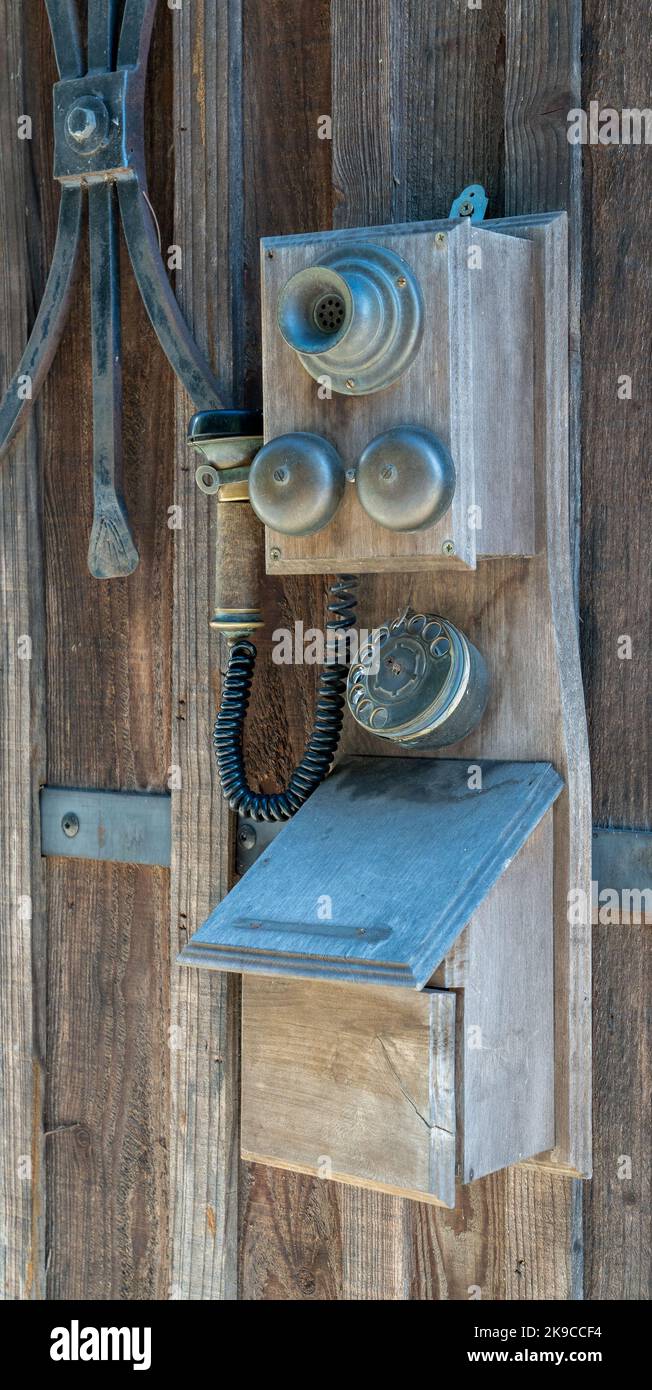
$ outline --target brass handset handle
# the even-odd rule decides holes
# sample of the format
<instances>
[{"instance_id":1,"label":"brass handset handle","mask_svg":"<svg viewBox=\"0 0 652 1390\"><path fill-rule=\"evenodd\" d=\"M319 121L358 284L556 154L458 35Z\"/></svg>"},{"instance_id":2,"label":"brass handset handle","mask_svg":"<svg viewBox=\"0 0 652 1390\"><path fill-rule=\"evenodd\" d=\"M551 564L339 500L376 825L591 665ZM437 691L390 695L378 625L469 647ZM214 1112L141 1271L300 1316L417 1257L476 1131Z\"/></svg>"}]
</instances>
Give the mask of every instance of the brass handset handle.
<instances>
[{"instance_id":1,"label":"brass handset handle","mask_svg":"<svg viewBox=\"0 0 652 1390\"><path fill-rule=\"evenodd\" d=\"M215 572L215 603L210 625L228 637L230 647L219 709L214 726L213 741L222 791L232 810L256 820L289 820L330 772L341 732L349 663L338 648L337 659L327 660L320 677L314 725L302 758L282 791L270 794L258 793L248 786L244 757L243 733L257 653L251 637L263 624L260 606L260 587L263 575L263 529L248 500L248 469L262 442L262 419L253 411L206 411L194 416L189 428L189 441L205 460L195 471L199 489L217 497ZM355 576L346 575L338 577L331 587L326 628L331 639L349 630L355 622Z\"/></svg>"}]
</instances>

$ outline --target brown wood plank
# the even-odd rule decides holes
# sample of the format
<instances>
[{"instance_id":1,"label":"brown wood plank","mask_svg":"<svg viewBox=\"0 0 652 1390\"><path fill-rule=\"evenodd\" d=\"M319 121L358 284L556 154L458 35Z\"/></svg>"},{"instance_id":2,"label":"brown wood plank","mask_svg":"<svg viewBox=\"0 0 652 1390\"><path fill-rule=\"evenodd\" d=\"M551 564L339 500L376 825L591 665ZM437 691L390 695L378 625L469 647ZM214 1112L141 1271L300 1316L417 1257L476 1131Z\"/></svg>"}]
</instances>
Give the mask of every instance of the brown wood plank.
<instances>
[{"instance_id":1,"label":"brown wood plank","mask_svg":"<svg viewBox=\"0 0 652 1390\"><path fill-rule=\"evenodd\" d=\"M652 520L652 494L649 486L650 426L649 340L652 322L652 289L646 212L652 192L652 171L646 146L584 146L584 183L582 343L583 431L581 616L582 648L593 765L594 821L601 825L650 827L650 630L649 539ZM595 1136L594 1179L586 1207L586 1294L593 1299L649 1299L650 1228L649 1039L649 931L622 924L594 927L596 962L594 973ZM649 60L641 36L652 19L650 0L634 9L622 0L608 6L597 0L583 0L583 101L617 109L649 107ZM618 398L619 377L631 376L631 400ZM631 659L618 659L620 635L631 638Z\"/></svg>"},{"instance_id":2,"label":"brown wood plank","mask_svg":"<svg viewBox=\"0 0 652 1390\"><path fill-rule=\"evenodd\" d=\"M49 911L47 1128L49 1297L158 1298L167 1296L167 1182L168 990L167 873L123 866L51 861L48 866ZM71 320L44 393L44 427L41 443L45 480L45 535L48 659L48 780L51 785L165 790L169 773L172 530L166 525L172 501L172 377L142 306L123 247L121 261L122 288L125 491L141 562L130 578L100 583L88 575L86 559L91 520L92 433L87 252L74 298ZM172 163L168 156L170 138L172 13L159 6L150 61L146 132L151 197L166 246L172 242ZM50 238L59 196L51 178L51 48L43 5L29 1L31 40L43 63L33 144L42 191L46 232Z\"/></svg>"},{"instance_id":3,"label":"brown wood plank","mask_svg":"<svg viewBox=\"0 0 652 1390\"><path fill-rule=\"evenodd\" d=\"M331 140L318 138L318 118L331 112L330 6L327 0L314 0L309 7L300 0L245 0L244 9L245 225L246 405L261 406L260 366L259 237L325 229L331 225ZM244 1171L241 1217L240 1296L244 1299L334 1299L342 1297L337 1203L330 1185L308 1177L246 1165ZM266 582L264 595L267 629L257 644L259 655L247 725L247 753L252 785L268 791L283 786L302 751L314 716L315 668L276 665L270 661L271 632L300 618L307 625L324 625L326 581L301 577Z\"/></svg>"},{"instance_id":4,"label":"brown wood plank","mask_svg":"<svg viewBox=\"0 0 652 1390\"><path fill-rule=\"evenodd\" d=\"M411 1254L409 1269L409 1298L423 1300L565 1300L576 1295L581 1279L575 1248L577 1223L576 1181L518 1166L464 1188L460 1208L451 1214L423 1204L411 1204L409 1235Z\"/></svg>"},{"instance_id":5,"label":"brown wood plank","mask_svg":"<svg viewBox=\"0 0 652 1390\"><path fill-rule=\"evenodd\" d=\"M505 50L505 4L492 3L475 12L451 3L434 9L426 4L399 5L347 4L347 0L335 0L333 7L334 61L334 179L343 199L336 217L337 225L446 215L455 194L469 181L483 181L491 196L490 215L502 213L503 149L502 116ZM364 1233L371 1220L368 1194L353 1195L347 1205L342 1241L347 1275L344 1297L366 1298L377 1274L387 1297L405 1298L407 1268L410 1298L470 1296L458 1276L470 1250L483 1251L491 1238L498 1244L484 1280L483 1297L499 1296L504 1285L503 1263L508 1247L508 1219L519 1219L511 1204L515 1179L509 1173L475 1184L465 1208L464 1245L452 1238L460 1228L458 1216L429 1208L425 1219L422 1207L412 1204L402 1213L399 1199L384 1199L395 1204L390 1223L392 1253L369 1246ZM567 1287L564 1263L557 1262L539 1284L559 1298ZM385 609L391 579L368 581L368 604ZM536 1247L536 1232L526 1210L523 1240L530 1256ZM543 1204L550 1190L550 1179L537 1175L528 1179L528 1192L538 1187ZM373 1265L360 1270L358 1258L348 1256L366 1246ZM424 1276L431 1263L438 1266L442 1275L436 1286ZM401 76L396 85L387 83L386 74L397 61ZM486 1213L497 1206L501 1217L489 1232ZM515 41L510 62L517 62L518 45ZM405 1241L412 1243L412 1255L406 1254ZM387 1270L396 1282L388 1288Z\"/></svg>"},{"instance_id":6,"label":"brown wood plank","mask_svg":"<svg viewBox=\"0 0 652 1390\"><path fill-rule=\"evenodd\" d=\"M43 1150L45 893L39 839L38 787L45 770L44 671L44 607L41 538L41 496L36 427L30 426L21 433L0 467L0 631L0 785L2 789L0 863L0 1123L0 1298L13 1301L43 1297L45 1279ZM17 117L30 112L29 78L22 7L2 0L0 14L3 50L0 66L0 217L4 247L0 271L0 391L4 390L19 360L36 310L43 280L37 254L32 260L26 241L26 210L38 211L38 191L29 142L17 139Z\"/></svg>"},{"instance_id":7,"label":"brown wood plank","mask_svg":"<svg viewBox=\"0 0 652 1390\"><path fill-rule=\"evenodd\" d=\"M644 146L584 146L585 176L583 339L583 435L582 644L590 735L594 768L594 820L598 825L649 826L652 822L652 779L650 775L650 661L649 540L652 523L652 491L649 484L652 421L648 364L652 300L652 271L646 251L647 229L645 214L652 190L652 167ZM614 108L649 106L649 56L639 40L646 17L620 0L607 8L595 0L584 0L584 97ZM624 374L632 377L632 400L618 400L618 380ZM632 659L618 658L619 635L631 637ZM643 9L652 16L649 0Z\"/></svg>"},{"instance_id":8,"label":"brown wood plank","mask_svg":"<svg viewBox=\"0 0 652 1390\"><path fill-rule=\"evenodd\" d=\"M473 158L474 144L486 151L492 147L490 135L485 141L478 139L478 120L481 128L483 117L478 118L478 106L475 100L472 86L466 87L464 81L472 72L477 81L477 67L469 58L467 33L463 44L456 33L457 41L440 50L433 46L439 57L441 66L433 79L440 91L447 81L444 75L447 63L454 65L455 79L448 79L448 91L451 83L458 93L455 112L449 113L444 127L449 159L455 158L452 154L456 139L460 139L460 147L468 160L469 152ZM340 41L349 54L349 65L346 71L346 83L342 82L340 93L342 108L338 108L338 118L335 123L336 139L352 144L360 141L360 126L366 129L356 105L372 83L358 79L351 69L350 52L372 55L370 61L378 60L378 53L358 32L355 43L340 37ZM520 114L520 107L513 101L513 92L521 80L522 55L534 47L531 38L536 17L535 6L511 6L509 17L510 46L506 55L508 68L508 90L506 94L507 125L510 121L510 110ZM497 1200L504 1214L496 1235L503 1249L507 1249L508 1221L520 1219L511 1204L515 1199L511 1193L520 1190L509 1173L490 1180L494 1204ZM559 1219L556 1207L553 1211L551 1180L546 1176L537 1174L528 1180L530 1191L537 1188L541 1206L536 1202L529 1211L541 1212L547 1205L549 1219L554 1222L562 1247L565 1251L571 1212L564 1207L564 1219ZM474 33L479 53L484 44L485 63L490 64L502 47L502 38L505 13L503 6L486 6L472 17L494 26L493 33L501 36L494 45L486 42L487 34L478 27ZM554 1297L564 1297L571 1288L571 1259L550 1260L544 1268L545 1275L539 1282L540 1289L544 1289ZM528 117L535 125L543 119L542 107L547 104L533 99L547 80L547 70L534 56L528 56ZM508 136L505 145L509 165L508 174L511 189L509 211L514 212L524 210L520 202L519 181L525 178L522 156L513 152L513 144ZM379 138L377 114L369 123L372 128L368 136L374 148L387 148L387 139L391 143L391 131L399 132L409 152L424 141L424 131L413 128L416 139L410 130L405 131L398 118L388 128L389 133L384 145ZM471 1219L467 1228L467 1246L473 1243L481 1249L487 1234L481 1192L477 1193L474 1187L474 1194L471 1198ZM441 1212L430 1212L429 1229L438 1233L434 1238L442 1242L455 1226L455 1218ZM556 146L565 171L560 177L568 177L568 158L565 140L564 112L558 111L555 133ZM445 213L449 204L434 209L423 205L430 190L421 189L410 209L411 217ZM522 1213L524 1224L523 1244L531 1251L536 1249L536 1232L527 1210ZM459 182L467 182L473 177L484 181L492 192L491 181L493 170L489 160L484 167L478 168ZM500 1283L496 1274L490 1271L491 1281L487 1289L485 1280L484 1297L491 1297L494 1291L499 1293ZM451 1271L455 1270L459 1260L459 1248L449 1243L449 1257ZM474 112L472 120L476 122L474 142L463 115L468 111ZM342 184L342 169L348 167L348 162L339 156L336 148L335 166ZM564 42L564 24L560 43L561 58L573 51L572 42ZM496 74L486 69L483 75L486 89L491 90ZM426 1288L421 1294L419 1278L412 1285L412 1296L429 1296ZM335 8L343 22L350 13L349 8L344 4ZM470 13L461 18L461 13L456 6L457 20L449 22L469 25ZM356 6L355 12L358 24L368 12L364 6ZM571 85L570 59L568 60L565 86L561 88L567 92ZM373 586L374 602L379 600L378 586L390 581L375 581ZM420 85L413 68L411 87L417 91ZM358 199L354 204L357 212L362 207L367 214L369 208ZM418 1209L414 1208L410 1220L418 1222ZM561 1185L557 1192L567 1191L567 1187L562 1180L556 1179ZM404 1261L397 1259L394 1263L397 1270L402 1269ZM492 202L491 211L493 215L502 210ZM386 203L380 208L380 216L386 214ZM558 182L555 186L555 203L557 203ZM403 162L410 166L409 156L405 156ZM358 1211L358 1220L364 1222L364 1216ZM409 36L410 26L406 25L404 33ZM344 114L350 107L350 115L347 121ZM364 1198L361 1194L359 1205L364 1206ZM502 160L498 159L498 168L502 169ZM535 114L530 118L530 104ZM567 26L572 22L566 13ZM441 23L441 15L437 14L437 22ZM464 52L464 67L460 58ZM478 56L477 63L484 61ZM373 97L369 104L373 108ZM518 1295L521 1286L515 1290Z\"/></svg>"},{"instance_id":9,"label":"brown wood plank","mask_svg":"<svg viewBox=\"0 0 652 1390\"><path fill-rule=\"evenodd\" d=\"M220 644L207 626L214 593L212 573L216 505L194 485L195 466L186 444L186 428L193 409L181 387L176 388L176 450L175 503L182 508L182 526L175 532L172 763L180 769L181 788L173 792L173 853L170 932L172 971L171 1044L171 1296L180 1299L234 1299L237 1284L239 988L221 976L203 979L175 963L178 950L203 921L210 907L228 888L231 860L231 829L213 765L211 733L219 693ZM176 278L179 301L197 342L212 360L223 387L223 400L215 404L240 404L241 378L242 251L241 16L239 0L216 6L209 0L203 0L174 14L174 134L177 169L174 242L181 246L182 267Z\"/></svg>"},{"instance_id":10,"label":"brown wood plank","mask_svg":"<svg viewBox=\"0 0 652 1390\"><path fill-rule=\"evenodd\" d=\"M48 1049L48 1110L46 1116L46 1162L48 1174L48 1297L52 1299L166 1299L169 1293L166 1263L168 1056L167 938L161 929L166 920L169 876L163 869L51 859L47 878L50 927Z\"/></svg>"},{"instance_id":11,"label":"brown wood plank","mask_svg":"<svg viewBox=\"0 0 652 1390\"><path fill-rule=\"evenodd\" d=\"M252 1163L243 1165L241 1188L241 1299L247 1301L337 1301L342 1299L340 1231L333 1185L305 1175Z\"/></svg>"},{"instance_id":12,"label":"brown wood plank","mask_svg":"<svg viewBox=\"0 0 652 1390\"><path fill-rule=\"evenodd\" d=\"M580 44L581 0L506 0L507 81L505 99L505 216L566 209L569 220L569 364L570 382L569 501L571 560L575 590L578 582L580 519L580 332L582 159L580 147L567 143L567 112L580 102Z\"/></svg>"},{"instance_id":13,"label":"brown wood plank","mask_svg":"<svg viewBox=\"0 0 652 1390\"><path fill-rule=\"evenodd\" d=\"M595 1167L585 1204L586 1253L586 1296L594 1300L650 1300L650 1251L652 1247L652 1173L648 1103L651 1075L649 1006L652 984L652 945L649 928L618 925L593 927L595 987L594 1007Z\"/></svg>"}]
</instances>

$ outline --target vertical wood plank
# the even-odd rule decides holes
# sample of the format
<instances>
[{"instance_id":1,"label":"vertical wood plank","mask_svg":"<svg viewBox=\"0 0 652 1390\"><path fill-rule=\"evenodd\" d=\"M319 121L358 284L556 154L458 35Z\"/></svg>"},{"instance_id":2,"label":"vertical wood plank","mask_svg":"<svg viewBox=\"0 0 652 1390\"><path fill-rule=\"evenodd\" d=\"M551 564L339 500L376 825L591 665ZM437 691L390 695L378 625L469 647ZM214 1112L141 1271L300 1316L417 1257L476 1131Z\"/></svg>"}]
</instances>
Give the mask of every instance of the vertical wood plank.
<instances>
[{"instance_id":1,"label":"vertical wood plank","mask_svg":"<svg viewBox=\"0 0 652 1390\"><path fill-rule=\"evenodd\" d=\"M489 3L476 12L448 2L433 6L414 0L406 7L396 2L335 0L332 6L334 179L340 200L334 217L338 226L447 215L453 197L467 182L482 181L489 190L492 216L502 213L502 120L504 77L505 3ZM498 1297L500 1257L487 1267L488 1211L497 1208L502 1220L490 1234L505 1248L506 1175L476 1183L465 1195L462 1215L384 1197L380 1223L376 1195L360 1191L347 1194L343 1208L344 1298L363 1299L377 1286L385 1299L467 1297L468 1271L483 1268L482 1297ZM381 610L386 579L369 579L368 606ZM462 1220L465 1242L455 1239Z\"/></svg>"},{"instance_id":2,"label":"vertical wood plank","mask_svg":"<svg viewBox=\"0 0 652 1390\"><path fill-rule=\"evenodd\" d=\"M53 1299L158 1299L167 1295L168 953L167 901L169 876L166 870L63 860L48 860L48 1056L46 1126L48 1296ZM125 495L141 559L129 579L98 582L86 570L92 511L92 409L86 240L69 326L44 389L41 449L44 472L49 784L61 786L166 790L169 766L172 545L166 509L172 504L172 375L151 328L122 247L123 417ZM167 6L159 6L150 57L145 125L151 197L166 246L172 242L172 166L168 154L170 140L172 15ZM46 240L51 238L59 194L52 180L51 84L55 76L45 8L39 0L24 4L35 85L32 155L38 175Z\"/></svg>"},{"instance_id":3,"label":"vertical wood plank","mask_svg":"<svg viewBox=\"0 0 652 1390\"><path fill-rule=\"evenodd\" d=\"M245 241L246 404L261 408L260 367L259 237L328 228L331 223L331 140L319 138L319 117L331 114L330 0L315 0L308 6L301 0L244 0L244 88L246 184L244 189ZM240 1297L245 1300L287 1298L303 1301L341 1298L341 1257L337 1203L332 1184L255 1165L244 1165L241 1210ZM314 716L315 668L278 665L270 660L272 630L302 620L306 625L323 626L326 597L324 580L301 577L265 584L266 630L257 644L259 654L246 731L246 750L252 785L271 791L284 784L301 755Z\"/></svg>"},{"instance_id":4,"label":"vertical wood plank","mask_svg":"<svg viewBox=\"0 0 652 1390\"><path fill-rule=\"evenodd\" d=\"M172 1000L170 1042L171 1084L171 1297L179 1299L233 1299L237 1289L239 990L236 980L176 966L175 958L183 942L200 926L212 904L229 888L232 831L213 766L211 731L219 696L220 650L208 627L214 531L213 503L195 487L194 464L186 446L186 428L193 408L184 392L177 387L175 503L182 508L182 525L175 533L173 664L172 766L178 767L182 786L173 792L173 853L171 907ZM242 240L241 0L218 5L201 0L174 12L174 144L177 168L174 242L181 246L182 264L176 287L181 307L198 342L211 359L223 386L223 405L241 403Z\"/></svg>"},{"instance_id":5,"label":"vertical wood plank","mask_svg":"<svg viewBox=\"0 0 652 1390\"><path fill-rule=\"evenodd\" d=\"M594 821L601 825L650 827L652 818L650 758L649 536L652 525L652 492L649 486L650 422L649 342L652 325L652 282L647 211L652 193L649 146L584 145L583 382L583 447L581 607L582 649L593 765ZM616 923L595 927L594 1012L594 1178L586 1205L586 1293L592 1299L635 1300L649 1298L650 1231L649 1041L650 931ZM576 106L649 108L649 59L640 35L652 17L649 0L634 10L622 0L607 6L600 0L583 0L583 98ZM620 635L631 639L631 658L619 659ZM631 399L618 397L619 380L631 377Z\"/></svg>"},{"instance_id":6,"label":"vertical wood plank","mask_svg":"<svg viewBox=\"0 0 652 1390\"><path fill-rule=\"evenodd\" d=\"M334 212L334 226L371 225L395 220L395 191L409 158L405 153L404 106L396 110L397 76L408 64L403 44L401 61L391 42L398 31L400 4L397 0L362 0L354 5L348 0L333 0L331 15L332 49L333 173L336 200ZM404 1199L357 1189L339 1195L342 1228L343 1272L343 1297L348 1300L367 1300L370 1296L392 1301L406 1298L406 1261L409 1257L410 1205ZM410 20L414 21L415 12L406 16L405 44L410 44ZM374 593L384 580L371 576L369 586ZM402 205L408 195L402 188Z\"/></svg>"},{"instance_id":7,"label":"vertical wood plank","mask_svg":"<svg viewBox=\"0 0 652 1390\"><path fill-rule=\"evenodd\" d=\"M48 1298L159 1300L167 1296L167 1049L168 987L166 919L169 893L167 871L136 866L53 860L48 871L48 909L52 927L49 951L48 1106L46 1121L46 1159L48 1174Z\"/></svg>"},{"instance_id":8,"label":"vertical wood plank","mask_svg":"<svg viewBox=\"0 0 652 1390\"><path fill-rule=\"evenodd\" d=\"M44 969L45 903L40 847L38 789L45 767L44 678L44 605L37 430L32 426L20 435L0 467L0 775L2 832L0 848L0 1133L0 1299L21 1300L44 1297L43 1087L44 1083ZM23 7L1 0L0 15L3 49L0 65L0 224L3 229L3 253L0 263L0 391L4 389L20 357L37 306L30 298L30 265L25 236L25 208L35 209L36 196L28 144L17 139L18 117L29 112L25 81Z\"/></svg>"},{"instance_id":9,"label":"vertical wood plank","mask_svg":"<svg viewBox=\"0 0 652 1390\"><path fill-rule=\"evenodd\" d=\"M414 217L445 215L455 192L475 178L488 186L493 217L503 210L496 200L504 178L509 191L509 212L527 211L527 181L509 130L511 113L522 113L514 93L521 80L520 53L528 54L528 121L551 121L541 88L547 81L547 52L536 30L537 13L534 4L490 4L475 12L445 3L438 7L414 4L406 17L401 6L349 5L346 0L336 0L333 9L334 63L334 169L342 200L337 215L338 225L349 224L349 214L376 222L405 212ZM577 1209L568 1184L535 1172L524 1179L505 1172L476 1185L464 1195L461 1214L411 1208L407 1216L414 1242L410 1291L412 1297L469 1297L468 1282L474 1270L484 1297L571 1297L576 1264L571 1260L568 1233ZM558 1240L561 1258L546 1258L538 1273L536 1294L506 1273L513 1230L520 1230L520 1245L529 1260L537 1260L541 1224ZM555 112L553 145L540 139L547 160L563 159L553 181L554 194L547 188L540 192L539 208L558 205L559 190L569 179L564 109ZM562 4L547 15L552 33L565 22L572 32L560 44L560 70L566 60L565 92L571 88L571 65L576 63L574 18ZM433 205L433 191L414 171L443 167L466 170L455 186L446 190L446 203ZM347 1245L356 1244L355 1232L366 1230L365 1194L358 1194L343 1235L345 1269ZM412 92L430 91L435 134L414 116ZM358 183L372 166L381 180L378 201L359 192ZM498 151L502 142L503 60L507 63L505 161ZM406 1260L396 1251L397 1297ZM499 86L500 134L491 126L496 116L496 82ZM478 91L491 92L492 100L486 106L478 101ZM416 178L407 193L399 171ZM349 58L346 68L335 60L336 50ZM375 602L385 580L373 581ZM385 70L393 62L395 79L388 82ZM388 51L378 52L378 37L390 45ZM434 1266L439 1271L436 1282L425 1273ZM441 176L435 200L447 185ZM400 1242L401 1223L397 1214L395 1231ZM347 186L349 176L356 184L350 192ZM437 98L449 94L437 110ZM458 1239L461 1222L465 1242Z\"/></svg>"},{"instance_id":10,"label":"vertical wood plank","mask_svg":"<svg viewBox=\"0 0 652 1390\"><path fill-rule=\"evenodd\" d=\"M341 1256L338 1210L331 1184L302 1175L251 1163L243 1165L240 1298L247 1301L336 1301L342 1299Z\"/></svg>"},{"instance_id":11,"label":"vertical wood plank","mask_svg":"<svg viewBox=\"0 0 652 1390\"><path fill-rule=\"evenodd\" d=\"M581 102L581 0L507 0L507 76L505 102L505 216L560 210L568 211L569 243L569 371L570 375L569 512L572 569L576 600L579 575L580 508L580 401L581 379L580 341L582 158L580 147L567 142L567 113Z\"/></svg>"},{"instance_id":12,"label":"vertical wood plank","mask_svg":"<svg viewBox=\"0 0 652 1390\"><path fill-rule=\"evenodd\" d=\"M649 927L601 925L594 927L594 1085L595 1165L585 1204L586 1296L592 1300L645 1301L649 1298L650 1253L652 1249L652 1170L649 1105L651 1077L649 1002L652 990L652 946Z\"/></svg>"}]
</instances>

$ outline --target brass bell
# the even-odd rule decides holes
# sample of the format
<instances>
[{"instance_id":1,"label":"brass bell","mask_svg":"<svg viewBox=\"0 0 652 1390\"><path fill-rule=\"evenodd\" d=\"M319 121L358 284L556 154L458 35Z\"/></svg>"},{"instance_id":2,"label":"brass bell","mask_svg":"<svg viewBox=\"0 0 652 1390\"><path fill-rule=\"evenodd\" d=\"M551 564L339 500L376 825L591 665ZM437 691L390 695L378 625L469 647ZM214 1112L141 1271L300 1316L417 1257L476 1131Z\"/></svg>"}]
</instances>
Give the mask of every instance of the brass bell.
<instances>
[{"instance_id":1,"label":"brass bell","mask_svg":"<svg viewBox=\"0 0 652 1390\"><path fill-rule=\"evenodd\" d=\"M254 512L269 529L289 535L306 536L320 530L330 522L338 507L344 491L346 478L344 464L334 447L324 437L308 432L295 432L280 436L268 442L257 454L251 466L249 477L249 497Z\"/></svg>"},{"instance_id":2,"label":"brass bell","mask_svg":"<svg viewBox=\"0 0 652 1390\"><path fill-rule=\"evenodd\" d=\"M371 441L360 456L356 472L356 481L359 500L368 515L381 526L396 531L414 532L433 526L449 509L454 495L456 478L454 464L448 449L431 431L420 427L403 425L388 430Z\"/></svg>"}]
</instances>

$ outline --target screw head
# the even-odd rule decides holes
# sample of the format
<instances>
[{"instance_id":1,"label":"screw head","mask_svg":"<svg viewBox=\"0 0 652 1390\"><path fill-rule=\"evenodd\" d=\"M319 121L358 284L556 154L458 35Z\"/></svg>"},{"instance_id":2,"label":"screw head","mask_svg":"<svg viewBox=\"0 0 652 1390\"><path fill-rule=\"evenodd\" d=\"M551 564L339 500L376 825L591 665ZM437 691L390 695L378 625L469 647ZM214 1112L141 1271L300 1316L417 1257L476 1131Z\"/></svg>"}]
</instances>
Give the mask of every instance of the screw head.
<instances>
[{"instance_id":1,"label":"screw head","mask_svg":"<svg viewBox=\"0 0 652 1390\"><path fill-rule=\"evenodd\" d=\"M273 546L270 551L270 557L272 561L277 561L281 559L281 551L279 547Z\"/></svg>"},{"instance_id":2,"label":"screw head","mask_svg":"<svg viewBox=\"0 0 652 1390\"><path fill-rule=\"evenodd\" d=\"M257 838L255 830L253 826L246 824L242 824L238 831L238 841L243 848L251 849L255 846Z\"/></svg>"},{"instance_id":3,"label":"screw head","mask_svg":"<svg viewBox=\"0 0 652 1390\"><path fill-rule=\"evenodd\" d=\"M97 128L97 117L92 108L80 103L72 108L67 117L67 128L72 138L80 145L86 144L91 139Z\"/></svg>"},{"instance_id":4,"label":"screw head","mask_svg":"<svg viewBox=\"0 0 652 1390\"><path fill-rule=\"evenodd\" d=\"M73 838L78 834L80 827L79 817L73 812L67 812L62 818L61 827L65 835L69 838Z\"/></svg>"},{"instance_id":5,"label":"screw head","mask_svg":"<svg viewBox=\"0 0 652 1390\"><path fill-rule=\"evenodd\" d=\"M446 243L446 234L442 232L437 232L434 239L436 248L441 249L445 247Z\"/></svg>"},{"instance_id":6,"label":"screw head","mask_svg":"<svg viewBox=\"0 0 652 1390\"><path fill-rule=\"evenodd\" d=\"M353 390L355 386L355 379L351 378L346 380L345 384L348 390Z\"/></svg>"},{"instance_id":7,"label":"screw head","mask_svg":"<svg viewBox=\"0 0 652 1390\"><path fill-rule=\"evenodd\" d=\"M68 143L81 154L90 155L98 151L107 141L110 123L109 111L102 99L90 93L89 95L75 102L68 112L65 121L65 132Z\"/></svg>"},{"instance_id":8,"label":"screw head","mask_svg":"<svg viewBox=\"0 0 652 1390\"><path fill-rule=\"evenodd\" d=\"M407 282L406 277L401 275L397 279L396 283L399 288L404 288Z\"/></svg>"},{"instance_id":9,"label":"screw head","mask_svg":"<svg viewBox=\"0 0 652 1390\"><path fill-rule=\"evenodd\" d=\"M455 554L455 543L450 539L448 539L443 542L441 549L444 555L451 556Z\"/></svg>"}]
</instances>

